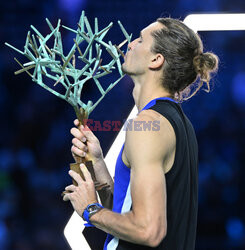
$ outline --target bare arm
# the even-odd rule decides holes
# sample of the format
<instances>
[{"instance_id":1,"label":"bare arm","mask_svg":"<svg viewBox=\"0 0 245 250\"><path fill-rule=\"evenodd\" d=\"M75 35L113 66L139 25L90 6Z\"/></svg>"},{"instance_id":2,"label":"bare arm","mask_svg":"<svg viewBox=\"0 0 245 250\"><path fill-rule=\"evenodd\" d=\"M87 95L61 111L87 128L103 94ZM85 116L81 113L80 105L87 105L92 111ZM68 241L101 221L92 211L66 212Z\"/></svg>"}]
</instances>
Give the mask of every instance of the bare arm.
<instances>
[{"instance_id":1,"label":"bare arm","mask_svg":"<svg viewBox=\"0 0 245 250\"><path fill-rule=\"evenodd\" d=\"M133 205L132 211L124 214L119 214L103 209L91 217L91 221L96 227L121 239L135 243L154 247L159 244L166 234L167 229L166 210L166 189L164 169L169 167L173 155L175 150L175 135L172 127L166 119L162 119L160 125L160 131L128 131L126 136L125 149L126 156L131 166L131 193ZM153 110L148 112L142 112L136 120L149 122L156 118Z\"/></svg>"},{"instance_id":2,"label":"bare arm","mask_svg":"<svg viewBox=\"0 0 245 250\"><path fill-rule=\"evenodd\" d=\"M103 206L109 209L112 209L113 203L113 195L114 183L110 175L104 160L101 160L101 162L97 162L96 166L94 167L96 174L96 178L98 182L102 184L105 183L109 184L111 186L108 188L106 188L99 191L97 191L99 195L101 202Z\"/></svg>"}]
</instances>

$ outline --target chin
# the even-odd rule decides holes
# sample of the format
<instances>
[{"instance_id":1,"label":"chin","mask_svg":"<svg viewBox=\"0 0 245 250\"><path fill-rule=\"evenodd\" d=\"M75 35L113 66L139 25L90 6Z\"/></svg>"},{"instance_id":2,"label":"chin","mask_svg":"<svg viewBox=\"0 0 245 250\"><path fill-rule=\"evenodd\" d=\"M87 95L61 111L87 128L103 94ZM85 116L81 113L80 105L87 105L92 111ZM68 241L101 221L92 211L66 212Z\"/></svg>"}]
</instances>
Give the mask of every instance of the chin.
<instances>
[{"instance_id":1,"label":"chin","mask_svg":"<svg viewBox=\"0 0 245 250\"><path fill-rule=\"evenodd\" d=\"M123 73L129 75L130 76L134 75L134 73L128 69L125 65L125 63L124 63L121 68Z\"/></svg>"},{"instance_id":2,"label":"chin","mask_svg":"<svg viewBox=\"0 0 245 250\"><path fill-rule=\"evenodd\" d=\"M121 67L123 73L127 74L127 70L125 69L126 67L125 66L125 62L124 62Z\"/></svg>"}]
</instances>

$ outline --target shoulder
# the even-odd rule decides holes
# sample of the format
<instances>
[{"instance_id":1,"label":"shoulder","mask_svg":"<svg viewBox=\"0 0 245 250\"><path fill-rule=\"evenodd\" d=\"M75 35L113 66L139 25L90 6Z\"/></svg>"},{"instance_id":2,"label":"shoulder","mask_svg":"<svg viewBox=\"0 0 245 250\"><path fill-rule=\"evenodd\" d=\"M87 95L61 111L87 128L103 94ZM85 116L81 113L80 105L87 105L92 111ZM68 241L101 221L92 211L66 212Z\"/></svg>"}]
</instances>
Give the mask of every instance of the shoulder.
<instances>
[{"instance_id":1,"label":"shoulder","mask_svg":"<svg viewBox=\"0 0 245 250\"><path fill-rule=\"evenodd\" d=\"M161 160L175 149L175 144L176 142L174 129L168 120L163 116L157 112L153 110L149 109L150 110L144 110L135 118L131 122L130 127L128 127L126 131L125 150L126 157L131 164L133 159L138 160L137 158L142 156L147 157L152 160Z\"/></svg>"},{"instance_id":2,"label":"shoulder","mask_svg":"<svg viewBox=\"0 0 245 250\"><path fill-rule=\"evenodd\" d=\"M138 114L138 116L131 120L130 123L131 126L126 128L126 138L132 136L140 135L141 136L145 135L146 136L153 136L155 135L160 136L158 135L167 136L168 134L172 135L174 134L174 130L171 124L168 120L168 119L156 111L155 110L147 109L149 110L144 110Z\"/></svg>"}]
</instances>

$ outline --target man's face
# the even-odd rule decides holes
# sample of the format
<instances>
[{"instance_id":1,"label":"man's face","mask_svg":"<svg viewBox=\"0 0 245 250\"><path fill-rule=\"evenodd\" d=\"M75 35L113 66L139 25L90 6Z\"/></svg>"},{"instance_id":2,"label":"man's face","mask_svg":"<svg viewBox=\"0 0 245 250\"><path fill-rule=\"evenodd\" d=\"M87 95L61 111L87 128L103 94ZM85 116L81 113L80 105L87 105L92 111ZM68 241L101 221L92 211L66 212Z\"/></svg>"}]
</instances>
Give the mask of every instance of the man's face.
<instances>
[{"instance_id":1,"label":"man's face","mask_svg":"<svg viewBox=\"0 0 245 250\"><path fill-rule=\"evenodd\" d=\"M140 75L145 73L149 68L150 63L153 57L153 54L151 50L153 43L153 36L150 34L154 31L162 28L162 25L158 22L154 22L145 28L140 32L140 36L129 44L128 47L128 51L125 56L125 61L122 66L122 68L123 72L129 75Z\"/></svg>"}]
</instances>

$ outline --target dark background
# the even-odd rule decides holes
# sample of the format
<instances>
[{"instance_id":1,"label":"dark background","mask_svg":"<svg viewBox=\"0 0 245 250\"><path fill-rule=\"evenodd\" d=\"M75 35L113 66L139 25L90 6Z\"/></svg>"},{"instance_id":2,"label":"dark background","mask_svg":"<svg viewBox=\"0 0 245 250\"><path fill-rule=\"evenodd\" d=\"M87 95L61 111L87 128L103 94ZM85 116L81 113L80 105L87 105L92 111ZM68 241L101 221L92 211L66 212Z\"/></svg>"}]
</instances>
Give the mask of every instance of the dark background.
<instances>
[{"instance_id":1,"label":"dark background","mask_svg":"<svg viewBox=\"0 0 245 250\"><path fill-rule=\"evenodd\" d=\"M160 16L167 16L183 19L190 13L238 13L245 12L244 0L208 0L204 1L190 0L131 0L89 0L47 0L42 1L20 0L0 1L0 115L1 119L0 152L0 249L16 249L20 250L39 249L69 249L63 234L63 230L73 211L71 205L62 201L60 194L71 181L68 175L69 163L73 161L70 152L72 138L69 132L75 117L72 107L32 82L29 76L24 73L16 76L12 73L20 68L12 58L16 57L24 61L19 54L4 45L5 40L22 50L25 42L26 34L31 23L44 35L50 31L45 21L45 16L55 25L59 17L64 25L75 28L83 8L91 23L98 16L100 30L113 21L115 25L106 38L117 43L121 41L116 21L120 19L128 31L134 34L133 38L138 37L139 31ZM244 165L245 97L245 56L245 31L201 32L205 50L214 51L220 58L220 68L212 83L212 92L208 94L203 91L182 105L195 128L199 143L199 210L196 249L245 249L245 214L244 189L245 173ZM133 99L131 93L133 85L130 79L125 77L105 98L92 114L91 118L101 121L108 120L125 120L133 105ZM105 155L117 133L109 130L109 132L94 132L100 140ZM71 48L73 33L62 30L64 48ZM113 81L118 76L113 75L108 81ZM91 94L90 86L87 93Z\"/></svg>"}]
</instances>

